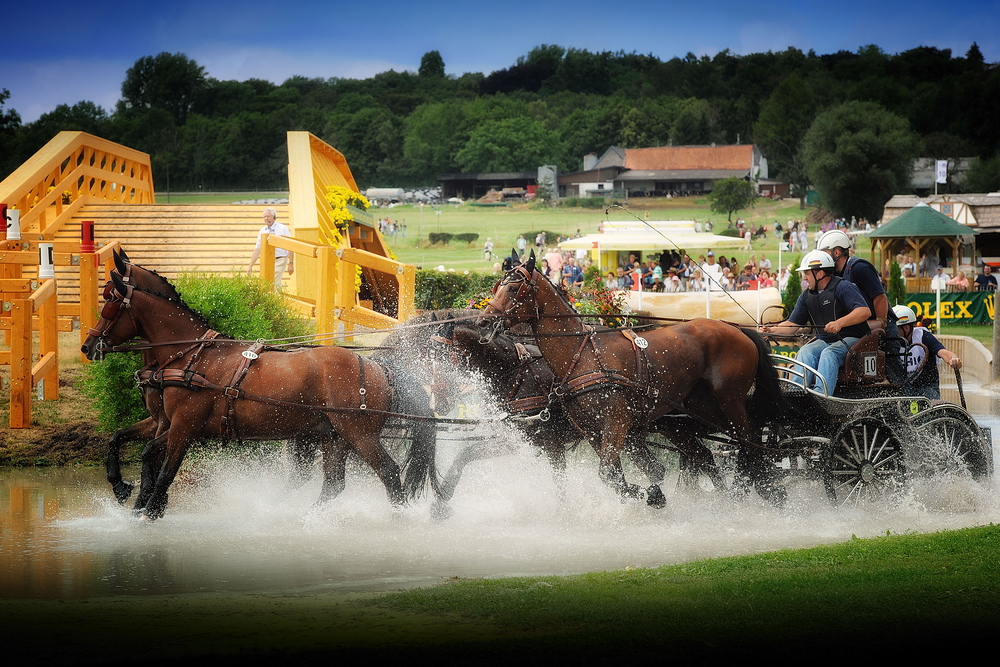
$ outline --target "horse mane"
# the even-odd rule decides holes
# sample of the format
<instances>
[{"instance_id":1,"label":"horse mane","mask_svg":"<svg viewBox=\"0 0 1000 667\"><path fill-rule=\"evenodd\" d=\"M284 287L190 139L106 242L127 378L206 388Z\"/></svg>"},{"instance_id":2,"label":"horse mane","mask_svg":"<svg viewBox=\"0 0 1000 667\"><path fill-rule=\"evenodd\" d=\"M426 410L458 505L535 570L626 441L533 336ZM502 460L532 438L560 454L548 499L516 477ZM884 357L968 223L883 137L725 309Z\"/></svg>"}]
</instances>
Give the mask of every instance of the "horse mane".
<instances>
[{"instance_id":1,"label":"horse mane","mask_svg":"<svg viewBox=\"0 0 1000 667\"><path fill-rule=\"evenodd\" d=\"M183 310L199 323L209 329L218 330L203 315L186 304L179 293L174 290L178 295L174 298L157 291L138 287L133 285L132 287L134 291L138 291L150 295L161 298L175 304ZM230 337L220 331L226 337Z\"/></svg>"}]
</instances>

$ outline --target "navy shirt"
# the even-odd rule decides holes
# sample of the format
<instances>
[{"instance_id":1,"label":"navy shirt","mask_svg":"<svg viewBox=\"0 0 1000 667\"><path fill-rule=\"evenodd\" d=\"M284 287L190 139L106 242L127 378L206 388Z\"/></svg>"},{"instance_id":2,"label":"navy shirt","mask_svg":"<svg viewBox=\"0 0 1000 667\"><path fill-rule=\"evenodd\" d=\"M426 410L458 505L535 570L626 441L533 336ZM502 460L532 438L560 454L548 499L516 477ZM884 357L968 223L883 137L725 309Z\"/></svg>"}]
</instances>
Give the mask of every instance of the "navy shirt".
<instances>
[{"instance_id":1,"label":"navy shirt","mask_svg":"<svg viewBox=\"0 0 1000 667\"><path fill-rule=\"evenodd\" d=\"M834 289L834 297L837 302L836 312L838 319L852 312L859 307L869 307L857 286L845 280L841 280ZM792 323L802 326L810 323L810 315L805 304L805 292L799 298L792 313L788 318ZM839 339L838 334L830 334L817 332L818 336L826 342L833 342ZM822 328L828 322L813 322L812 324Z\"/></svg>"},{"instance_id":2,"label":"navy shirt","mask_svg":"<svg viewBox=\"0 0 1000 667\"><path fill-rule=\"evenodd\" d=\"M876 297L885 293L878 271L871 263L857 257L850 257L843 272L837 274L847 281L857 286L871 311L870 317L876 317L874 302ZM894 321L895 318L890 309L888 317Z\"/></svg>"}]
</instances>

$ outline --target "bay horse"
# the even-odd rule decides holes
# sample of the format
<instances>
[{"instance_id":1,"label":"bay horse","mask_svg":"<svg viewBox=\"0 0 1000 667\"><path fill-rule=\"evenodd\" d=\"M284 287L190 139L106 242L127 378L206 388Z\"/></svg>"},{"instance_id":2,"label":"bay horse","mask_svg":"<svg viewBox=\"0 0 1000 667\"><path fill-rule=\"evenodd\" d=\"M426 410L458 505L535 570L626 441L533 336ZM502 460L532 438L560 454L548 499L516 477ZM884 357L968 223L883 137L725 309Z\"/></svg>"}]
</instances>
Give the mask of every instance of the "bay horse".
<instances>
[{"instance_id":1,"label":"bay horse","mask_svg":"<svg viewBox=\"0 0 1000 667\"><path fill-rule=\"evenodd\" d=\"M575 446L582 438L568 418L560 403L552 403L549 398L556 378L535 345L518 342L513 337L500 333L488 340L483 337L483 330L472 323L469 311L446 311L441 314L445 319L430 340L452 347L453 359L458 358L481 377L492 400L499 409L509 415L510 422L529 444L539 448L549 462L560 497L565 492L566 450ZM490 439L466 447L458 455L442 479L441 488L449 495L458 483L465 465L477 460L516 452L516 443L504 440ZM626 452L649 479L651 485L647 490L650 504L661 506L666 501L659 487L664 477L665 468L644 442L636 442Z\"/></svg>"},{"instance_id":2,"label":"bay horse","mask_svg":"<svg viewBox=\"0 0 1000 667\"><path fill-rule=\"evenodd\" d=\"M743 474L754 475L766 467L760 460L760 426L781 414L784 401L767 345L758 333L715 320L699 319L636 333L628 329L618 330L588 325L537 268L533 251L526 262L512 267L494 287L494 295L484 312L480 324L492 322L508 328L520 323L528 323L542 355L558 380L553 392L563 404L568 417L598 451L600 479L623 497L641 497L637 486L627 483L621 466L620 453L654 427L676 445L692 452L701 446L689 420L664 419L669 415L687 415L701 425L701 432L726 433L740 445L740 469ZM759 478L755 480L758 492L773 503L782 501L781 492Z\"/></svg>"},{"instance_id":3,"label":"bay horse","mask_svg":"<svg viewBox=\"0 0 1000 667\"><path fill-rule=\"evenodd\" d=\"M121 448L128 442L144 442L140 488L134 509L139 512L144 508L161 465L165 448L165 433L169 426L163 411L162 386L155 379L156 361L151 348L142 348L141 353L143 366L137 373L136 377L149 417L134 424L117 430L109 440L106 467L107 479L119 504L127 501L134 489L133 484L122 479L120 461ZM113 251L115 270L123 282L149 292L154 292L171 301L182 302L181 296L172 283L154 271L133 263L123 249ZM288 488L296 488L307 480L319 445L315 438L299 435L292 440L289 445L291 472ZM99 344L92 349L94 359L103 357L103 351ZM112 285L108 280L104 295L106 301L110 296Z\"/></svg>"},{"instance_id":4,"label":"bay horse","mask_svg":"<svg viewBox=\"0 0 1000 667\"><path fill-rule=\"evenodd\" d=\"M322 441L325 477L319 501L332 499L344 489L344 465L349 448L354 450L373 468L386 487L391 504L402 505L405 501L398 465L381 446L378 438L392 404L392 391L387 372L380 366L340 347L312 347L287 350L266 349L260 345L219 338L199 315L180 302L127 284L113 273L111 299L103 307L100 321L81 349L90 357L101 345L114 346L139 336L149 343L162 379L163 413L170 427L160 435L166 441L163 459L142 512L142 518L158 519L165 511L167 492L191 444L198 439L283 439L304 436Z\"/></svg>"}]
</instances>

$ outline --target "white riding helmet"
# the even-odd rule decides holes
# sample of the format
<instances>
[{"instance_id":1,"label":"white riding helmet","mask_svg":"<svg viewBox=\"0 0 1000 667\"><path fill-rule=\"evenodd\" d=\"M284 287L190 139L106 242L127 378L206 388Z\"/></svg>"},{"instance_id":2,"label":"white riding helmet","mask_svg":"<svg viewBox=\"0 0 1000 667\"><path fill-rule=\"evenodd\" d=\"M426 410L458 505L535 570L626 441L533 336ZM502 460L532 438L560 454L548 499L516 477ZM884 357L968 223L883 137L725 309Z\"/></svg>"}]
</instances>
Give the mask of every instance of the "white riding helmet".
<instances>
[{"instance_id":1,"label":"white riding helmet","mask_svg":"<svg viewBox=\"0 0 1000 667\"><path fill-rule=\"evenodd\" d=\"M893 308L893 312L897 318L896 322L897 326L912 324L915 324L917 320L915 313L912 309L904 305L898 305Z\"/></svg>"},{"instance_id":2,"label":"white riding helmet","mask_svg":"<svg viewBox=\"0 0 1000 667\"><path fill-rule=\"evenodd\" d=\"M817 246L817 250L826 250L835 248L839 248L847 250L852 247L852 243L850 237L844 232L840 230L830 230L822 235L819 240Z\"/></svg>"},{"instance_id":3,"label":"white riding helmet","mask_svg":"<svg viewBox=\"0 0 1000 667\"><path fill-rule=\"evenodd\" d=\"M833 271L835 264L833 258L827 253L821 250L813 250L806 254L801 261L800 267L796 271L803 272L818 269L825 269L829 271Z\"/></svg>"}]
</instances>

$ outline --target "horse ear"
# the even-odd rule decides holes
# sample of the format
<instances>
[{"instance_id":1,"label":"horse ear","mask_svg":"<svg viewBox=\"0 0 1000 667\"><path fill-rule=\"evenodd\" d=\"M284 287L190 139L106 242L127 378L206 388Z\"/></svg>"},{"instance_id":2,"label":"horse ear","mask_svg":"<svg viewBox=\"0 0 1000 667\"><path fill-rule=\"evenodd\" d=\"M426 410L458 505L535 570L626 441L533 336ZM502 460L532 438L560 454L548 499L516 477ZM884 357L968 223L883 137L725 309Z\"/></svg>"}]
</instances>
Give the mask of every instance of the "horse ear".
<instances>
[{"instance_id":1,"label":"horse ear","mask_svg":"<svg viewBox=\"0 0 1000 667\"><path fill-rule=\"evenodd\" d=\"M124 275L126 273L129 262L127 257L124 252L113 251L113 257L115 266L117 271L120 275Z\"/></svg>"},{"instance_id":2,"label":"horse ear","mask_svg":"<svg viewBox=\"0 0 1000 667\"><path fill-rule=\"evenodd\" d=\"M510 256L512 259L515 265L519 264L521 259L520 255L516 249L512 247Z\"/></svg>"},{"instance_id":3,"label":"horse ear","mask_svg":"<svg viewBox=\"0 0 1000 667\"><path fill-rule=\"evenodd\" d=\"M127 294L128 286L117 273L113 272L111 274L111 280L115 290L119 296L123 297Z\"/></svg>"},{"instance_id":4,"label":"horse ear","mask_svg":"<svg viewBox=\"0 0 1000 667\"><path fill-rule=\"evenodd\" d=\"M533 249L530 254L529 258L525 265L526 270L530 273L534 272L536 269L536 257Z\"/></svg>"}]
</instances>

